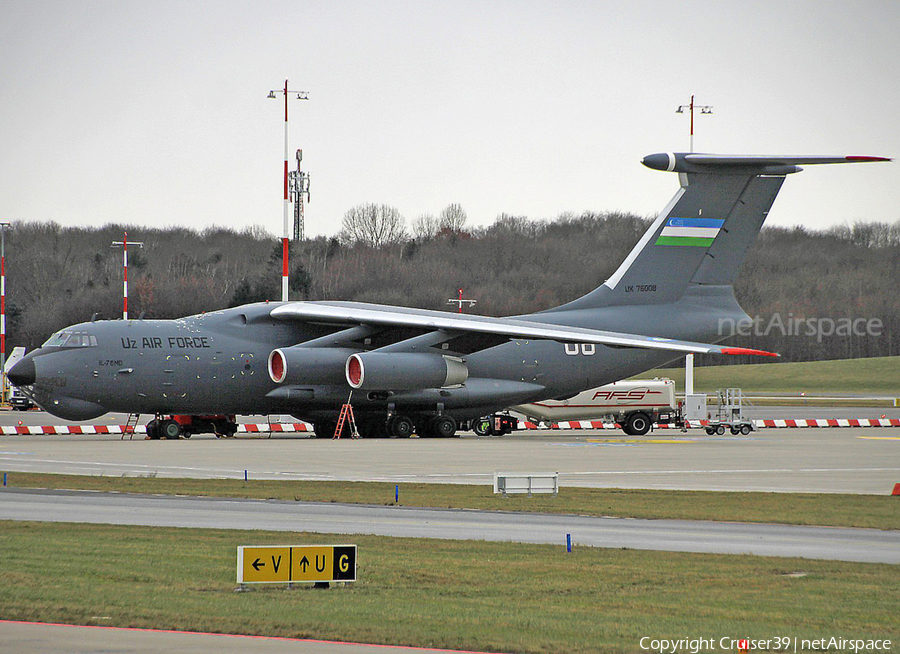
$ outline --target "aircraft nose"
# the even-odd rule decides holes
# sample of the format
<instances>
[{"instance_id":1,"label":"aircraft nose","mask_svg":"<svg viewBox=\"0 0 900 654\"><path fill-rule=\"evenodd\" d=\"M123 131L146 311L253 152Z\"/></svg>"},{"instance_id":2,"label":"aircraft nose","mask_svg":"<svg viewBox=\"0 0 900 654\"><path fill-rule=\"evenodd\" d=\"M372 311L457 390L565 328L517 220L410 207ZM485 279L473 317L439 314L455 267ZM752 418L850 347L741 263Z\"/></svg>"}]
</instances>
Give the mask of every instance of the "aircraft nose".
<instances>
[{"instance_id":1,"label":"aircraft nose","mask_svg":"<svg viewBox=\"0 0 900 654\"><path fill-rule=\"evenodd\" d=\"M16 386L25 386L34 384L36 379L35 366L32 357L26 357L14 365L9 371L7 375L9 382Z\"/></svg>"}]
</instances>

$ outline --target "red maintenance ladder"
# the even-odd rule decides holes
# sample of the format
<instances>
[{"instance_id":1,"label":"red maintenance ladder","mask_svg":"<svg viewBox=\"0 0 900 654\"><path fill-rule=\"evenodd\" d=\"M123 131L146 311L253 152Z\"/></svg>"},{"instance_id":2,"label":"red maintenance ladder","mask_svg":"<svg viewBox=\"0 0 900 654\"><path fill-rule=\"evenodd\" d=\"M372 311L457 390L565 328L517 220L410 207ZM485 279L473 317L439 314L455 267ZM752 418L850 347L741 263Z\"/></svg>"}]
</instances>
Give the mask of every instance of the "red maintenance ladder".
<instances>
[{"instance_id":1,"label":"red maintenance ladder","mask_svg":"<svg viewBox=\"0 0 900 654\"><path fill-rule=\"evenodd\" d=\"M340 439L345 424L349 423L351 438L359 440L360 436L356 424L350 399L352 398L352 390L347 403L342 405L333 439Z\"/></svg>"},{"instance_id":2,"label":"red maintenance ladder","mask_svg":"<svg viewBox=\"0 0 900 654\"><path fill-rule=\"evenodd\" d=\"M136 414L132 413L128 417L125 425L122 432L121 440L124 440L126 435L128 435L129 439L133 439L136 427L137 427L140 418L140 414Z\"/></svg>"}]
</instances>

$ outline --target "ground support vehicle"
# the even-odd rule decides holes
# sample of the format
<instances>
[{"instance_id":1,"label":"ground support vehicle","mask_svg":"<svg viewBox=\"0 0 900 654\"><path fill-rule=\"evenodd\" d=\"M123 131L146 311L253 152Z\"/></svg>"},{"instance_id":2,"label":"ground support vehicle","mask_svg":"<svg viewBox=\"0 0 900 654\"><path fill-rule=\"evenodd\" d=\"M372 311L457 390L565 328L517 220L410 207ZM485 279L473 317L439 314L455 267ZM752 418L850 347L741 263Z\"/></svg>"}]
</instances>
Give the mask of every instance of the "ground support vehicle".
<instances>
[{"instance_id":1,"label":"ground support vehicle","mask_svg":"<svg viewBox=\"0 0 900 654\"><path fill-rule=\"evenodd\" d=\"M471 428L474 433L479 436L487 436L491 435L500 436L507 434L518 429L519 418L508 414L498 413L478 419L472 422Z\"/></svg>"},{"instance_id":2,"label":"ground support vehicle","mask_svg":"<svg viewBox=\"0 0 900 654\"><path fill-rule=\"evenodd\" d=\"M35 406L31 399L15 386L11 386L10 391L9 402L14 410L27 411Z\"/></svg>"},{"instance_id":3,"label":"ground support vehicle","mask_svg":"<svg viewBox=\"0 0 900 654\"><path fill-rule=\"evenodd\" d=\"M724 435L727 429L731 431L732 435L747 435L756 430L752 420L743 416L743 405L745 401L741 389L737 388L730 388L717 390L718 401L715 414L711 415L706 427L707 435Z\"/></svg>"},{"instance_id":4,"label":"ground support vehicle","mask_svg":"<svg viewBox=\"0 0 900 654\"><path fill-rule=\"evenodd\" d=\"M21 389L14 385L9 385L9 403L13 409L21 411L26 411L36 406L29 396ZM5 368L6 373L20 360L25 356L25 348L17 345L6 359Z\"/></svg>"},{"instance_id":5,"label":"ground support vehicle","mask_svg":"<svg viewBox=\"0 0 900 654\"><path fill-rule=\"evenodd\" d=\"M196 433L213 433L218 437L232 437L237 431L236 415L159 415L146 424L147 438L152 439L177 439L181 437L189 438Z\"/></svg>"}]
</instances>

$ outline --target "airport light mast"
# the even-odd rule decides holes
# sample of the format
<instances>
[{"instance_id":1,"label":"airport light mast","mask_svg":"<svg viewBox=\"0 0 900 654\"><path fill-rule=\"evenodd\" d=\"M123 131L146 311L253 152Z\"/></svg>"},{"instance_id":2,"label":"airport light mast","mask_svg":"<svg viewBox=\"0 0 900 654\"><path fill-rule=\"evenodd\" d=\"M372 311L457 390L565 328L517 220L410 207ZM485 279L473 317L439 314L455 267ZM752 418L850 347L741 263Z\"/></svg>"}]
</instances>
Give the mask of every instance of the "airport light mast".
<instances>
[{"instance_id":1,"label":"airport light mast","mask_svg":"<svg viewBox=\"0 0 900 654\"><path fill-rule=\"evenodd\" d=\"M144 243L142 242L129 241L127 237L127 230L124 234L124 238L122 242L113 241L111 247L123 246L123 268L124 274L123 278L124 282L123 287L123 320L128 320L128 273L127 275L128 265L127 250L129 243L134 246L143 247Z\"/></svg>"},{"instance_id":2,"label":"airport light mast","mask_svg":"<svg viewBox=\"0 0 900 654\"><path fill-rule=\"evenodd\" d=\"M686 105L681 105L676 109L676 113L683 114L685 109L689 109L690 113L690 152L694 152L694 110L699 109L701 114L712 114L712 105L695 105L694 98L696 97L692 94L690 104Z\"/></svg>"},{"instance_id":3,"label":"airport light mast","mask_svg":"<svg viewBox=\"0 0 900 654\"><path fill-rule=\"evenodd\" d=\"M476 304L478 300L470 299L463 299L463 290L461 287L458 291L458 298L451 298L447 300L447 304L458 304L458 313L463 313L463 305L467 304L470 308Z\"/></svg>"},{"instance_id":4,"label":"airport light mast","mask_svg":"<svg viewBox=\"0 0 900 654\"><path fill-rule=\"evenodd\" d=\"M277 94L282 92L284 99L284 116L285 120L284 139L284 170L283 225L282 250L283 259L282 282L282 301L288 301L289 251L289 206L290 202L289 195L289 183L288 160L289 155L288 136L288 93L297 93L296 100L308 100L308 92L289 91L288 82L286 78L283 90L270 90L268 98L277 99Z\"/></svg>"},{"instance_id":5,"label":"airport light mast","mask_svg":"<svg viewBox=\"0 0 900 654\"><path fill-rule=\"evenodd\" d=\"M7 229L10 227L11 223L3 221L0 225L0 369L2 377L2 384L0 384L0 400L4 404L6 403L8 386L6 374L6 314L5 291L6 280L5 261L5 237Z\"/></svg>"}]
</instances>

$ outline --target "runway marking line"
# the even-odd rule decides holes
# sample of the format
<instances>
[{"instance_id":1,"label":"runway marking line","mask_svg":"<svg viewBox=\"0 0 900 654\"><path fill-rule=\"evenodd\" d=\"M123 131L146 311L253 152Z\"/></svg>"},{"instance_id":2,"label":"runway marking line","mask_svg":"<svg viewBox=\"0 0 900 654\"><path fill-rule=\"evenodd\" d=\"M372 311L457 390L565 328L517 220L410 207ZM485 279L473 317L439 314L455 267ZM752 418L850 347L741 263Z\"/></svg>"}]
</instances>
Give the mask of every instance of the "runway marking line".
<instances>
[{"instance_id":1,"label":"runway marking line","mask_svg":"<svg viewBox=\"0 0 900 654\"><path fill-rule=\"evenodd\" d=\"M859 436L856 438L871 440L900 440L900 437L890 436Z\"/></svg>"},{"instance_id":2,"label":"runway marking line","mask_svg":"<svg viewBox=\"0 0 900 654\"><path fill-rule=\"evenodd\" d=\"M613 470L599 471L561 472L559 476L568 475L651 475L670 474L674 475L683 474L697 475L702 474L736 474L807 473L852 472L900 472L900 468L781 468L779 469L726 469L704 470Z\"/></svg>"},{"instance_id":3,"label":"runway marking line","mask_svg":"<svg viewBox=\"0 0 900 654\"><path fill-rule=\"evenodd\" d=\"M241 639L270 640L288 642L366 647L376 649L399 649L417 652L428 652L454 654L490 654L486 652L440 649L406 646L373 644L342 641L333 641L313 639L302 639L286 637L232 634L208 632L194 632L188 631L94 625L77 625L61 623L50 623L9 620L0 620L0 626L7 624L33 626L67 627L74 628L132 632L183 635L216 636Z\"/></svg>"},{"instance_id":4,"label":"runway marking line","mask_svg":"<svg viewBox=\"0 0 900 654\"><path fill-rule=\"evenodd\" d=\"M614 438L603 439L595 438L589 438L585 440L589 443L598 443L603 444L608 443L617 444L621 443L638 444L693 444L699 442L695 440L659 439L636 439Z\"/></svg>"}]
</instances>

